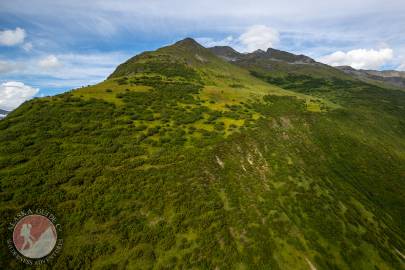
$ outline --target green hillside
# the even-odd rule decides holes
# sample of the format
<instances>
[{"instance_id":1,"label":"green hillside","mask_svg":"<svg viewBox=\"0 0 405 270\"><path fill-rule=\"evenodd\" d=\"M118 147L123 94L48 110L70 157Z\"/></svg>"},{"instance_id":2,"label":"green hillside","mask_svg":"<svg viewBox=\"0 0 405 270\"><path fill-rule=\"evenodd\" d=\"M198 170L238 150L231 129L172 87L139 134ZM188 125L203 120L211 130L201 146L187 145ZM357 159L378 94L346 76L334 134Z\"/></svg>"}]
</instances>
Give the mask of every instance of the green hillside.
<instances>
[{"instance_id":1,"label":"green hillside","mask_svg":"<svg viewBox=\"0 0 405 270\"><path fill-rule=\"evenodd\" d=\"M6 226L21 209L40 207L49 209L56 214L63 227L64 246L60 255L43 269L364 269L403 269L405 265L405 117L405 92L373 85L353 79L342 72L326 66L325 73L300 65L300 73L284 69L293 65L283 62L271 71L263 65L243 65L235 61L228 62L191 39L186 39L170 46L136 56L121 65L103 82L55 96L28 101L0 121L0 239L0 269L27 269L8 252Z\"/></svg>"}]
</instances>

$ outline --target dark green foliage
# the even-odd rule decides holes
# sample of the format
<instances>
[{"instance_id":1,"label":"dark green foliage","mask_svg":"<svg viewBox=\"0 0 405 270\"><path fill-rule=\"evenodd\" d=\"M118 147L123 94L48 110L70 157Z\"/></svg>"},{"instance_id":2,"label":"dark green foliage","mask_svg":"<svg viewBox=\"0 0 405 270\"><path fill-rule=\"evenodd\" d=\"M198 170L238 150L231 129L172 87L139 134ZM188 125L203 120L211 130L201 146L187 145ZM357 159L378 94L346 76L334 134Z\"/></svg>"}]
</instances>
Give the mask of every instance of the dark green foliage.
<instances>
[{"instance_id":1,"label":"dark green foliage","mask_svg":"<svg viewBox=\"0 0 405 270\"><path fill-rule=\"evenodd\" d=\"M235 83L228 85L233 88L243 88L244 86L245 85Z\"/></svg>"}]
</instances>

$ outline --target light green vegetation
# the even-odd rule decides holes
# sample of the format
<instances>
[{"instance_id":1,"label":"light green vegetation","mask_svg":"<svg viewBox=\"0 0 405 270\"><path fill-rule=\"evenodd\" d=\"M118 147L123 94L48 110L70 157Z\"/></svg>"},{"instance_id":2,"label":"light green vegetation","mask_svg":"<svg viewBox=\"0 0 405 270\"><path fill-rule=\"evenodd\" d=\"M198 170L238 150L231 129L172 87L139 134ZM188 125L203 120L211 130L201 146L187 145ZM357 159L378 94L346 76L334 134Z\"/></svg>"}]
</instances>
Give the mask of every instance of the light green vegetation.
<instances>
[{"instance_id":1,"label":"light green vegetation","mask_svg":"<svg viewBox=\"0 0 405 270\"><path fill-rule=\"evenodd\" d=\"M150 90L150 87L146 86L136 85L126 85L120 84L114 80L107 80L103 82L92 86L85 87L78 89L72 91L72 93L75 97L79 97L88 100L92 98L96 99L100 99L117 104L118 105L123 105L122 100L117 98L117 93L124 93L129 91L144 92Z\"/></svg>"}]
</instances>

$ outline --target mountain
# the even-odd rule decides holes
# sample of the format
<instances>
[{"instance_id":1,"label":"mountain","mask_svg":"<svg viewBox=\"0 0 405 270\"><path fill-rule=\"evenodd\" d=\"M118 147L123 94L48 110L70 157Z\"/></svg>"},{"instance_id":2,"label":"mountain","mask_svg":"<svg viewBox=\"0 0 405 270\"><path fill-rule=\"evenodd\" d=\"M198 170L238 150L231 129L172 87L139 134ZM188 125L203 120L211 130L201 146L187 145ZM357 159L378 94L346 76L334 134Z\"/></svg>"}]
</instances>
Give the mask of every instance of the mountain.
<instances>
[{"instance_id":1,"label":"mountain","mask_svg":"<svg viewBox=\"0 0 405 270\"><path fill-rule=\"evenodd\" d=\"M6 117L4 116L8 116L6 115L10 112L5 110L0 109L0 119Z\"/></svg>"},{"instance_id":2,"label":"mountain","mask_svg":"<svg viewBox=\"0 0 405 270\"><path fill-rule=\"evenodd\" d=\"M349 74L361 80L368 82L375 82L384 83L394 87L405 88L405 72L398 71L392 70L387 70L383 71L355 69L349 66L339 66L335 68L337 68L348 74Z\"/></svg>"},{"instance_id":3,"label":"mountain","mask_svg":"<svg viewBox=\"0 0 405 270\"><path fill-rule=\"evenodd\" d=\"M249 54L247 54L248 58L254 58L259 59L263 58L274 61L281 61L286 62L292 64L316 64L316 62L312 59L304 55L297 55L279 50L271 48L270 47L267 51L259 50Z\"/></svg>"},{"instance_id":4,"label":"mountain","mask_svg":"<svg viewBox=\"0 0 405 270\"><path fill-rule=\"evenodd\" d=\"M313 59L304 55L298 55L283 51L271 48L265 51L260 50L250 53L240 53L236 54L232 51L232 58L227 59L227 56L230 52L229 47L221 47L219 46L208 49L213 53L219 57L227 61L232 60L233 63L250 71L254 76L267 77L276 80L292 75L317 77L320 78L341 78L349 81L352 78L340 70L330 66L317 62Z\"/></svg>"},{"instance_id":5,"label":"mountain","mask_svg":"<svg viewBox=\"0 0 405 270\"><path fill-rule=\"evenodd\" d=\"M229 61L237 61L250 59L251 60L263 59L275 61L281 61L293 64L315 64L316 62L312 59L304 55L297 55L287 52L270 48L266 51L261 50L257 50L252 53L240 53L228 46L216 46L208 49L213 53L223 59Z\"/></svg>"},{"instance_id":6,"label":"mountain","mask_svg":"<svg viewBox=\"0 0 405 270\"><path fill-rule=\"evenodd\" d=\"M189 38L172 45L138 55L121 64L106 80L95 85L77 89L55 96L35 99L24 103L0 123L0 239L3 244L8 240L7 226L22 209L35 208L47 209L55 214L63 230L63 247L61 252L46 268L62 269L404 269L405 238L404 209L405 119L405 92L361 81L335 68L314 62L308 58L272 50L241 54L228 47L207 49ZM0 247L0 269L23 269L4 244Z\"/></svg>"}]
</instances>

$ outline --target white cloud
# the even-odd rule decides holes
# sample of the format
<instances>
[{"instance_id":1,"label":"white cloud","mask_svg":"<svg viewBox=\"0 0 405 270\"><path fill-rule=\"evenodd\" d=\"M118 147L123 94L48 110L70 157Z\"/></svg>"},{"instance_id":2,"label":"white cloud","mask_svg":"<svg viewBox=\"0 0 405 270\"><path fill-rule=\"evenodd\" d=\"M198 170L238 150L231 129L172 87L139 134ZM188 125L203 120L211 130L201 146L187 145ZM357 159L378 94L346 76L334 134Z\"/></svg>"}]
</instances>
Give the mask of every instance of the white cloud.
<instances>
[{"instance_id":1,"label":"white cloud","mask_svg":"<svg viewBox=\"0 0 405 270\"><path fill-rule=\"evenodd\" d=\"M149 41L152 34L154 41L164 37L165 42L175 36L189 36L195 33L209 33L222 34L226 32L238 33L247 26L264 24L273 26L281 32L293 29L300 33L311 32L319 36L335 34L339 38L327 41L329 48L337 46L339 50L345 50L353 46L354 43L342 46L342 40L348 37L358 44L358 48L365 48L381 40L390 40L390 44L395 47L403 44L403 30L405 26L405 6L403 1L393 0L342 0L338 1L302 0L281 1L277 0L256 0L254 5L248 5L242 0L207 0L198 2L185 0L175 0L171 1L129 0L110 1L100 0L85 1L81 0L62 1L42 0L33 1L19 0L2 1L2 11L6 14L12 14L16 17L29 22L36 21L35 25L47 27L39 27L41 37L63 45L78 43L72 42L84 39L87 45L92 45L89 38L98 35L105 36L116 35L104 42L112 42L127 35L125 42L143 42L144 34ZM310 36L302 46L313 46L314 43ZM289 46L299 42L289 42ZM53 38L58 35L57 41Z\"/></svg>"},{"instance_id":2,"label":"white cloud","mask_svg":"<svg viewBox=\"0 0 405 270\"><path fill-rule=\"evenodd\" d=\"M279 42L279 32L274 29L264 25L256 25L251 27L239 37L239 41L246 51L251 52L258 49L266 50Z\"/></svg>"},{"instance_id":3,"label":"white cloud","mask_svg":"<svg viewBox=\"0 0 405 270\"><path fill-rule=\"evenodd\" d=\"M26 42L28 43L24 43L21 47L27 52L31 51L33 47L32 43L30 42Z\"/></svg>"},{"instance_id":4,"label":"white cloud","mask_svg":"<svg viewBox=\"0 0 405 270\"><path fill-rule=\"evenodd\" d=\"M11 81L0 84L0 108L6 110L12 110L18 107L22 103L27 100L31 98L38 93L39 89L38 88L34 88L21 82Z\"/></svg>"},{"instance_id":5,"label":"white cloud","mask_svg":"<svg viewBox=\"0 0 405 270\"><path fill-rule=\"evenodd\" d=\"M42 76L50 76L61 79L84 78L88 76L106 77L119 64L133 56L133 54L127 54L120 52L105 52L103 53L99 53L79 54L75 53L50 55L32 58L28 59L24 58L20 58L13 60L0 60L0 73L6 73L10 72L15 75Z\"/></svg>"},{"instance_id":6,"label":"white cloud","mask_svg":"<svg viewBox=\"0 0 405 270\"><path fill-rule=\"evenodd\" d=\"M44 70L43 70L41 74L54 77L55 78L67 80L81 80L84 82L92 83L96 80L100 81L110 74L115 68L115 67L133 55L128 55L116 52L107 53L79 54L60 54L56 55L59 63L64 63L57 68ZM30 73L35 73L35 70L30 70Z\"/></svg>"},{"instance_id":7,"label":"white cloud","mask_svg":"<svg viewBox=\"0 0 405 270\"><path fill-rule=\"evenodd\" d=\"M51 16L57 13L80 15L106 14L107 12L142 16L142 18L150 16L154 16L162 18L200 18L205 15L210 17L217 16L226 17L226 19L230 17L256 18L264 15L282 17L287 15L287 20L298 20L302 18L327 17L334 17L338 15L349 15L358 14L361 12L379 12L383 11L392 12L399 12L404 10L404 6L402 2L397 0L385 0L383 3L379 0L359 0L355 1L351 0L330 1L314 0L292 0L288 1L270 0L256 0L254 5L247 5L245 0L225 0L221 1L213 0L200 1L176 0L169 1L161 0L149 1L151 0L125 0L115 1L97 0L89 1L77 0L65 1L39 0L35 1L17 0L7 1L2 5L4 9L18 14L31 15ZM122 19L122 16L118 16L117 19ZM140 21L134 20L132 15L131 21ZM20 7L24 5L24 10ZM295 14L295 18L290 16Z\"/></svg>"},{"instance_id":8,"label":"white cloud","mask_svg":"<svg viewBox=\"0 0 405 270\"><path fill-rule=\"evenodd\" d=\"M108 52L100 53L81 54L59 54L29 58L22 57L14 60L0 59L0 78L7 80L28 80L36 85L40 85L43 88L59 87L68 88L73 88L89 84L97 83L103 80L114 71L118 65L134 55L120 52ZM7 73L7 77L1 75Z\"/></svg>"},{"instance_id":9,"label":"white cloud","mask_svg":"<svg viewBox=\"0 0 405 270\"><path fill-rule=\"evenodd\" d=\"M196 41L202 44L206 47L223 46L232 46L235 41L235 40L232 35L227 37L221 40L214 40L213 38L205 37L196 38Z\"/></svg>"},{"instance_id":10,"label":"white cloud","mask_svg":"<svg viewBox=\"0 0 405 270\"><path fill-rule=\"evenodd\" d=\"M26 67L23 61L5 61L0 59L0 75L3 74L17 72L22 72Z\"/></svg>"},{"instance_id":11,"label":"white cloud","mask_svg":"<svg viewBox=\"0 0 405 270\"><path fill-rule=\"evenodd\" d=\"M18 27L14 30L8 30L0 31L0 45L8 46L12 46L17 45L23 43L26 36L25 30Z\"/></svg>"},{"instance_id":12,"label":"white cloud","mask_svg":"<svg viewBox=\"0 0 405 270\"><path fill-rule=\"evenodd\" d=\"M386 63L393 58L393 50L389 48L385 48L377 50L371 49L357 49L346 52L338 51L333 53L329 55L324 56L318 59L321 62L334 66L348 65L356 69L377 69Z\"/></svg>"},{"instance_id":13,"label":"white cloud","mask_svg":"<svg viewBox=\"0 0 405 270\"><path fill-rule=\"evenodd\" d=\"M55 68L61 66L61 64L58 58L54 55L50 55L46 57L40 60L39 59L38 65L42 68L46 69L50 69Z\"/></svg>"},{"instance_id":14,"label":"white cloud","mask_svg":"<svg viewBox=\"0 0 405 270\"><path fill-rule=\"evenodd\" d=\"M278 31L270 27L263 25L255 25L250 27L238 37L229 36L224 39L220 40L213 40L215 39L205 37L195 39L206 47L221 46L230 46L237 50L241 52L251 52L259 49L266 50L271 47L275 46L279 41L279 35Z\"/></svg>"},{"instance_id":15,"label":"white cloud","mask_svg":"<svg viewBox=\"0 0 405 270\"><path fill-rule=\"evenodd\" d=\"M8 73L13 71L17 69L17 64L13 62L6 61L0 60L0 74L4 73Z\"/></svg>"}]
</instances>

